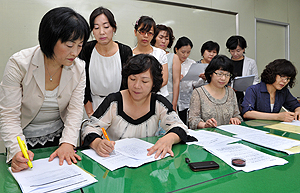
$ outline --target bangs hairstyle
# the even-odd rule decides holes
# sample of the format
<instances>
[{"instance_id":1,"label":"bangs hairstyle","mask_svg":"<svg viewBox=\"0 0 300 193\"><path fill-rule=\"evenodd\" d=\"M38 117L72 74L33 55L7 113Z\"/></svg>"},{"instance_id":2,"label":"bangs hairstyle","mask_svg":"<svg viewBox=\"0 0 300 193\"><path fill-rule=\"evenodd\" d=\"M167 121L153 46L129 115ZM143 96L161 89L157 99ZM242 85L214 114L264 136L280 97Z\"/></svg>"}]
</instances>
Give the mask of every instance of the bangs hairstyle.
<instances>
[{"instance_id":1,"label":"bangs hairstyle","mask_svg":"<svg viewBox=\"0 0 300 193\"><path fill-rule=\"evenodd\" d=\"M166 46L169 48L171 48L175 39L174 34L173 36L173 31L171 27L168 27L164 25L159 24L157 25L156 26L156 31L154 35L152 40L151 41L151 45L154 46L155 46L156 41L156 37L157 37L160 31L166 31L167 33L168 38L169 36L169 44Z\"/></svg>"},{"instance_id":2,"label":"bangs hairstyle","mask_svg":"<svg viewBox=\"0 0 300 193\"><path fill-rule=\"evenodd\" d=\"M177 41L174 47L174 53L176 53L176 48L177 50L184 46L186 46L190 45L191 48L193 48L193 45L192 41L188 38L184 36L182 37L180 37Z\"/></svg>"},{"instance_id":3,"label":"bangs hairstyle","mask_svg":"<svg viewBox=\"0 0 300 193\"><path fill-rule=\"evenodd\" d=\"M90 26L90 30L91 32L94 28L94 24L95 18L102 14L104 14L107 18L111 27L115 29L115 33L117 29L117 26L113 13L108 9L101 6L101 7L96 8L91 14L89 20Z\"/></svg>"},{"instance_id":4,"label":"bangs hairstyle","mask_svg":"<svg viewBox=\"0 0 300 193\"><path fill-rule=\"evenodd\" d=\"M122 70L122 83L124 87L124 89L128 89L128 78L130 75L134 75L139 74L145 72L149 69L150 69L150 73L153 81L153 87L151 91L152 92L157 93L160 89L162 85L163 80L162 75L162 66L155 57L148 54L139 54L130 58L124 66Z\"/></svg>"},{"instance_id":5,"label":"bangs hairstyle","mask_svg":"<svg viewBox=\"0 0 300 193\"><path fill-rule=\"evenodd\" d=\"M210 41L208 41L204 43L201 48L201 53L202 57L205 51L206 50L210 51L215 50L216 50L217 54L219 54L220 47L218 43L216 42Z\"/></svg>"},{"instance_id":6,"label":"bangs hairstyle","mask_svg":"<svg viewBox=\"0 0 300 193\"><path fill-rule=\"evenodd\" d=\"M137 32L138 28L140 32L141 31L144 32L149 32L153 26L154 34L156 33L156 24L153 18L152 18L148 16L141 16L136 22L134 28ZM140 28L141 26L141 29L139 29Z\"/></svg>"},{"instance_id":7,"label":"bangs hairstyle","mask_svg":"<svg viewBox=\"0 0 300 193\"><path fill-rule=\"evenodd\" d=\"M276 77L277 75L281 76L285 76L290 77L290 81L289 82L286 86L288 85L291 89L294 86L296 78L295 80L295 78L297 74L297 70L293 64L289 61L285 59L277 59L272 62L271 62L266 66L261 75L261 81L267 84L272 84L276 81Z\"/></svg>"},{"instance_id":8,"label":"bangs hairstyle","mask_svg":"<svg viewBox=\"0 0 300 193\"><path fill-rule=\"evenodd\" d=\"M211 75L217 70L221 70L229 72L232 76L230 77L229 84L234 77L232 74L233 74L233 66L232 62L227 56L223 55L216 55L211 61L205 70L205 76L207 80L208 83L212 82L211 81Z\"/></svg>"},{"instance_id":9,"label":"bangs hairstyle","mask_svg":"<svg viewBox=\"0 0 300 193\"><path fill-rule=\"evenodd\" d=\"M42 51L46 56L48 58L53 59L54 55L54 47L59 39L63 43L69 41L74 41L78 39L83 39L83 45L86 43L89 37L90 33L88 24L84 18L79 14L72 9L67 7L58 7L60 8L55 8L47 12L43 17L40 23L39 30L39 35L38 37L40 46Z\"/></svg>"},{"instance_id":10,"label":"bangs hairstyle","mask_svg":"<svg viewBox=\"0 0 300 193\"><path fill-rule=\"evenodd\" d=\"M243 49L247 48L247 44L246 40L241 36L235 35L233 36L232 36L227 40L226 45L227 49L232 50L236 49L238 47L236 46L240 46Z\"/></svg>"}]
</instances>

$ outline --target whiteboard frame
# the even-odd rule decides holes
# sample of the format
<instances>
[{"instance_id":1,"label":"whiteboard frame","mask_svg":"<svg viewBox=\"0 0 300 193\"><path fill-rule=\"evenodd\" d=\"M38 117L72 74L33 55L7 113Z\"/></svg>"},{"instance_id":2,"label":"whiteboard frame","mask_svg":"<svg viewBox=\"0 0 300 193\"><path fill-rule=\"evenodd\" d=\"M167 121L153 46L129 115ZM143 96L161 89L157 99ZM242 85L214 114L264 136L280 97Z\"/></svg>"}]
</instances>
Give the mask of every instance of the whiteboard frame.
<instances>
[{"instance_id":1,"label":"whiteboard frame","mask_svg":"<svg viewBox=\"0 0 300 193\"><path fill-rule=\"evenodd\" d=\"M239 16L237 12L228 11L219 9L212 8L200 6L193 5L181 3L167 1L159 0L136 0L139 1L154 3L163 4L172 6L176 6L181 7L195 9L207 11L218 13L220 13L230 15L234 15L236 19L236 35L239 35Z\"/></svg>"}]
</instances>

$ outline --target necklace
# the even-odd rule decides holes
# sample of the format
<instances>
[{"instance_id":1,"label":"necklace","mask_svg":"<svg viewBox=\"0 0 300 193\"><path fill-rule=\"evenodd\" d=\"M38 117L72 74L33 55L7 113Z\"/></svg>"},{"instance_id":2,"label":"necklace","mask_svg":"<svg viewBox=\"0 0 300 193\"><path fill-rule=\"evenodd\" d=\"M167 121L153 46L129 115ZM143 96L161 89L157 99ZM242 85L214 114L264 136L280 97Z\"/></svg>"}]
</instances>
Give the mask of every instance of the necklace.
<instances>
[{"instance_id":1,"label":"necklace","mask_svg":"<svg viewBox=\"0 0 300 193\"><path fill-rule=\"evenodd\" d=\"M50 77L50 79L51 83L53 79L52 78L58 71L60 68L57 69L55 73L51 76L51 75L48 69L47 65L45 65L45 66Z\"/></svg>"}]
</instances>

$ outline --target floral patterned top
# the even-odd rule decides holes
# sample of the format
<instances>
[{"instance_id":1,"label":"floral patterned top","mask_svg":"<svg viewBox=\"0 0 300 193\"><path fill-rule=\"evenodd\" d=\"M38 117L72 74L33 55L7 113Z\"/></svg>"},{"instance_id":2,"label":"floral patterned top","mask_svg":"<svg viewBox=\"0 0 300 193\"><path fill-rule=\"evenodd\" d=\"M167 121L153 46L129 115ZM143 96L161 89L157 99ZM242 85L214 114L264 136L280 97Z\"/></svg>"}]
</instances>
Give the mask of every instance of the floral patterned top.
<instances>
[{"instance_id":1,"label":"floral patterned top","mask_svg":"<svg viewBox=\"0 0 300 193\"><path fill-rule=\"evenodd\" d=\"M206 122L208 119L213 118L217 121L217 125L221 125L228 124L231 118L237 118L242 121L243 121L239 110L235 93L232 88L225 87L226 91L224 97L221 99L216 99L210 95L210 93L206 90L204 86L194 89L191 99L190 104L189 121L189 125L190 129L197 129L197 126L200 121Z\"/></svg>"}]
</instances>

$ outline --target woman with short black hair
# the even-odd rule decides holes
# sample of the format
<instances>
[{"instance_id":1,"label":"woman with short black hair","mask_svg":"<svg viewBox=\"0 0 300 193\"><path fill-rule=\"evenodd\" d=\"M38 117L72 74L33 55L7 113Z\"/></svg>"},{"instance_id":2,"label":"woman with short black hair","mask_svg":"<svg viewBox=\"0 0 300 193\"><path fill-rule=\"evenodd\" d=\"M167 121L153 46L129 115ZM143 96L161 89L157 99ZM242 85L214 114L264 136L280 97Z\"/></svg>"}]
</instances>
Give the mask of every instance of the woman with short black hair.
<instances>
[{"instance_id":1,"label":"woman with short black hair","mask_svg":"<svg viewBox=\"0 0 300 193\"><path fill-rule=\"evenodd\" d=\"M79 14L70 8L64 7L59 7L48 11L41 20L39 30L39 45L31 48L22 50L11 57L7 63L2 81L0 85L0 128L1 136L7 149L7 162L11 162L12 172L18 172L28 168L27 161L20 150L17 140L17 136L24 140L29 149L53 146L60 146L50 156L49 162L58 156L60 166L65 159L68 163L77 163L77 159L82 159L74 152L74 147L76 147L83 113L83 95L86 77L84 67L84 61L77 58L83 46L88 39L90 34L88 25L85 19ZM32 151L28 150L30 160L32 160L34 155Z\"/></svg>"},{"instance_id":2,"label":"woman with short black hair","mask_svg":"<svg viewBox=\"0 0 300 193\"><path fill-rule=\"evenodd\" d=\"M227 40L226 45L226 46L230 53L232 57L230 58L232 59L234 68L233 73L234 76L244 76L255 75L254 79L253 84L257 84L259 81L257 66L255 60L252 59L245 56L245 50L247 47L247 43L244 37L237 35L233 35Z\"/></svg>"},{"instance_id":3,"label":"woman with short black hair","mask_svg":"<svg viewBox=\"0 0 300 193\"><path fill-rule=\"evenodd\" d=\"M107 157L113 151L115 143L114 141L125 138L141 138L154 136L158 129L158 124L160 120L160 126L167 132L164 136L158 140L152 148L148 149L148 155L155 153L155 159L159 156L163 157L169 152L173 157L172 145L181 141L185 143L188 139L187 130L187 126L183 124L173 109L171 103L164 97L156 93L160 88L163 81L162 74L162 66L155 57L147 54L138 54L129 59L122 72L123 83L126 90L108 95L92 116L88 122L84 123L83 130L84 146L89 146L95 150L100 156ZM112 141L103 139L102 127L105 128L109 137Z\"/></svg>"},{"instance_id":4,"label":"woman with short black hair","mask_svg":"<svg viewBox=\"0 0 300 193\"><path fill-rule=\"evenodd\" d=\"M296 98L292 96L288 88L288 87L292 88L295 83L295 79L297 71L294 65L289 61L285 59L277 59L267 65L261 75L261 82L258 84L250 86L246 91L243 103L242 104L242 114L244 118L249 119L255 119L276 120L285 121L300 120L299 114L300 112L300 105ZM289 112L280 112L282 107L286 108Z\"/></svg>"},{"instance_id":5,"label":"woman with short black hair","mask_svg":"<svg viewBox=\"0 0 300 193\"><path fill-rule=\"evenodd\" d=\"M169 51L167 51L167 48L171 48L175 39L172 28L161 24L157 24L159 25L156 25L156 31L151 42L151 45L161 49L165 51L167 55L168 53L169 55Z\"/></svg>"},{"instance_id":6,"label":"woman with short black hair","mask_svg":"<svg viewBox=\"0 0 300 193\"><path fill-rule=\"evenodd\" d=\"M245 54L245 50L247 47L247 43L244 37L237 35L233 35L228 40L227 39L226 46L229 51L231 55L231 61L232 59L234 69L233 70L233 75L236 77L254 75L253 85L259 83L259 80L257 66L255 60L248 58ZM239 105L243 102L244 94L244 92L240 91L236 91L237 100Z\"/></svg>"},{"instance_id":7,"label":"woman with short black hair","mask_svg":"<svg viewBox=\"0 0 300 193\"><path fill-rule=\"evenodd\" d=\"M198 61L198 63L209 64L210 62L213 58L215 56L219 54L220 47L218 43L216 42L210 41L205 42L201 47L201 51L200 49L201 55L203 57L202 59Z\"/></svg>"},{"instance_id":8,"label":"woman with short black hair","mask_svg":"<svg viewBox=\"0 0 300 193\"><path fill-rule=\"evenodd\" d=\"M234 91L226 85L235 77L232 74L233 70L233 66L231 60L227 57L223 55L216 55L211 61L207 67L205 71L205 76L209 84L200 87L195 89L192 94L190 105L189 122L189 127L192 129L198 129L210 127L215 127L219 125L230 124L240 124L242 120L238 107L236 97Z\"/></svg>"}]
</instances>

